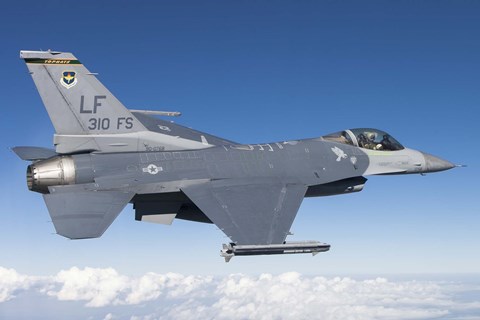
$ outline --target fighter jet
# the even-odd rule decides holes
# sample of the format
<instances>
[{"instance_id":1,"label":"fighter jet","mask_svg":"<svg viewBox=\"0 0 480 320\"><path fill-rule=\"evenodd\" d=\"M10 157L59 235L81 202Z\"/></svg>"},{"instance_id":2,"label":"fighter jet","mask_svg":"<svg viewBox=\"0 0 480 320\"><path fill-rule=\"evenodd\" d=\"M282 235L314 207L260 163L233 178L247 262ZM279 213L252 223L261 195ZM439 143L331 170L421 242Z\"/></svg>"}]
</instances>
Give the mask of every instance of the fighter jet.
<instances>
[{"instance_id":1,"label":"fighter jet","mask_svg":"<svg viewBox=\"0 0 480 320\"><path fill-rule=\"evenodd\" d=\"M55 129L53 149L38 147L14 147L13 151L22 159L31 162L27 168L27 185L30 190L42 194L57 233L71 239L99 238L127 205L132 202L136 220L166 224L178 219L214 224L230 238L231 242L223 245L220 254L228 261L235 255L315 253L329 250L330 245L318 241L286 242L290 229L304 197L316 197L346 194L362 191L369 175L423 174L451 169L456 166L450 162L420 151L406 148L387 132L370 128L349 129L311 139L255 144L242 144L184 127L162 119L157 116L179 116L178 112L138 110L127 109L73 54L53 51L21 51L20 56L25 62Z\"/></svg>"}]
</instances>

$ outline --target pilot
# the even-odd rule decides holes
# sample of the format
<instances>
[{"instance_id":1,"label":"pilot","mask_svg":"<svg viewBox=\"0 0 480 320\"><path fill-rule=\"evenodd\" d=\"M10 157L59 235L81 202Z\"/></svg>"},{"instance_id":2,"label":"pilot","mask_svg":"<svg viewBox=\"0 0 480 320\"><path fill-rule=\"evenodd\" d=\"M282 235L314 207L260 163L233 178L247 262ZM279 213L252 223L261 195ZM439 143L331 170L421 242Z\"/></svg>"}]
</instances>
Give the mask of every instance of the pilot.
<instances>
[{"instance_id":1,"label":"pilot","mask_svg":"<svg viewBox=\"0 0 480 320\"><path fill-rule=\"evenodd\" d=\"M362 133L360 133L357 137L358 145L363 148L366 148L366 144L368 143L366 136Z\"/></svg>"},{"instance_id":2,"label":"pilot","mask_svg":"<svg viewBox=\"0 0 480 320\"><path fill-rule=\"evenodd\" d=\"M376 132L367 132L367 131L362 134L359 135L359 143L361 143L361 146L367 149L376 150L378 145L375 141L377 134Z\"/></svg>"}]
</instances>

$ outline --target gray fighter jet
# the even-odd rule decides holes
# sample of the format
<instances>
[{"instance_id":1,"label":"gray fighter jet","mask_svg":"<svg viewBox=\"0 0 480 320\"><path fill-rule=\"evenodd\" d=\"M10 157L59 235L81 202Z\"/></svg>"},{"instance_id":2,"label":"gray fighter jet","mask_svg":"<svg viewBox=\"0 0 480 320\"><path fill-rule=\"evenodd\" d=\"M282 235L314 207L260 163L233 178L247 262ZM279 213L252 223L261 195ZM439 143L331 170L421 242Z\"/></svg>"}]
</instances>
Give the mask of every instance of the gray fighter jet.
<instances>
[{"instance_id":1,"label":"gray fighter jet","mask_svg":"<svg viewBox=\"0 0 480 320\"><path fill-rule=\"evenodd\" d=\"M14 151L20 158L32 162L27 168L27 184L29 189L42 194L57 233L72 240L100 237L129 202L133 204L136 220L170 225L175 218L214 224L224 232L233 242L224 245L221 254L227 260L236 255L283 254L294 253L316 253L329 250L330 245L315 241L285 242L303 198L344 194L362 191L368 175L403 174L420 174L446 170L456 166L452 163L422 152L406 148L385 131L368 128L351 129L312 139L256 144L241 144L191 129L160 119L154 115L177 116L176 112L129 110L71 53L48 51L21 51L20 56L26 63L55 129L54 142L55 149L35 147L13 147Z\"/></svg>"}]
</instances>

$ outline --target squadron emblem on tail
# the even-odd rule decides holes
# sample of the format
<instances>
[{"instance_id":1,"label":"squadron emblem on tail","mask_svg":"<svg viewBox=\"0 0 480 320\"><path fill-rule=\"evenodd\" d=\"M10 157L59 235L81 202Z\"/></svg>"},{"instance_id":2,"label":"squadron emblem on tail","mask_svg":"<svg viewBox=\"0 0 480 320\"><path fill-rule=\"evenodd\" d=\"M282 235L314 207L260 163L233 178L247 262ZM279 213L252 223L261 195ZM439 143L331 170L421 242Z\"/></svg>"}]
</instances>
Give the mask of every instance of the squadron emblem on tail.
<instances>
[{"instance_id":1,"label":"squadron emblem on tail","mask_svg":"<svg viewBox=\"0 0 480 320\"><path fill-rule=\"evenodd\" d=\"M62 73L62 77L60 80L61 85L68 89L69 89L77 84L77 82L76 73L72 71L65 71Z\"/></svg>"}]
</instances>

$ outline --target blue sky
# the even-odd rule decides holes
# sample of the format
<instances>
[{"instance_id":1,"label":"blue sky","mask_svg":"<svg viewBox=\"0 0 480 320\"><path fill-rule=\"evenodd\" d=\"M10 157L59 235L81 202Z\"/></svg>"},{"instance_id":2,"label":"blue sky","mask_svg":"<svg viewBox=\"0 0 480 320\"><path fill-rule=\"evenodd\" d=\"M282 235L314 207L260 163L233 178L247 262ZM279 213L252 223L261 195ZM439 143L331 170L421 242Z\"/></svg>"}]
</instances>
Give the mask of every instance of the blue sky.
<instances>
[{"instance_id":1,"label":"blue sky","mask_svg":"<svg viewBox=\"0 0 480 320\"><path fill-rule=\"evenodd\" d=\"M74 3L62 1L33 2L23 1L3 4L0 14L1 59L3 71L0 76L1 100L4 121L1 127L2 201L0 232L1 266L26 275L51 276L74 267L113 268L121 274L139 277L149 272L223 276L239 273L257 276L262 273L280 274L292 271L308 276L413 274L471 274L480 271L479 237L480 215L478 128L480 97L480 3L471 1L185 1L86 1ZM343 196L305 199L292 229L296 240L314 239L332 244L331 251L314 257L300 256L236 258L226 265L218 255L221 244L229 240L214 226L178 221L169 227L136 222L131 206L127 207L101 239L82 241L70 241L56 235L41 196L27 191L25 179L26 164L7 149L17 145L52 146L53 128L24 64L17 56L20 50L50 49L73 52L128 108L177 110L183 113L178 123L233 140L248 143L314 137L348 128L375 127L389 132L404 145L433 154L468 167L430 175L371 177L362 193Z\"/></svg>"}]
</instances>

